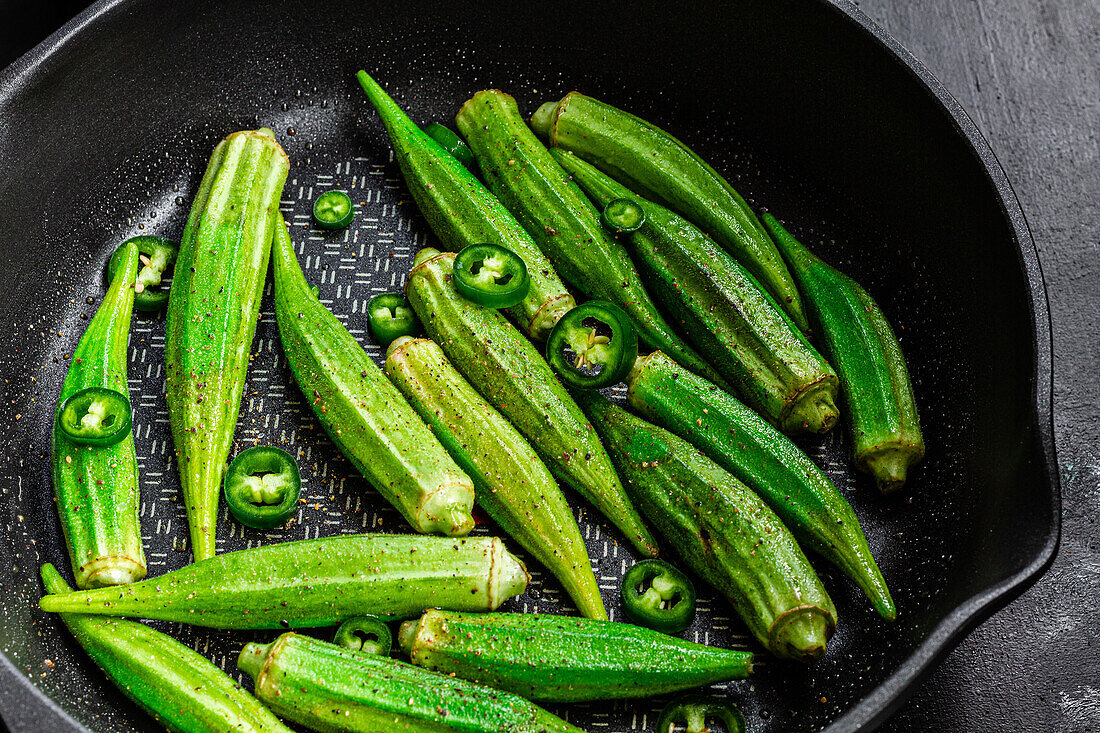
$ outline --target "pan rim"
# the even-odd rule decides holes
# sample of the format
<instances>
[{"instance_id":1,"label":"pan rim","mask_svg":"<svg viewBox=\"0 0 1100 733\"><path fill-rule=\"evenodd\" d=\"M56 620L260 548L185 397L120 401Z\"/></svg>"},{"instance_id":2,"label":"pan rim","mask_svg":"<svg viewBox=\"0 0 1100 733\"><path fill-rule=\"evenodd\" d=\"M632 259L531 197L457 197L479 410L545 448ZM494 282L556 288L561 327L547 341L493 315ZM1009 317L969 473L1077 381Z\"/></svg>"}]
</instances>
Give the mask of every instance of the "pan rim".
<instances>
[{"instance_id":1,"label":"pan rim","mask_svg":"<svg viewBox=\"0 0 1100 733\"><path fill-rule=\"evenodd\" d=\"M1007 220L1027 282L1031 333L1036 355L1032 366L1033 389L1031 420L1037 432L1042 468L1049 486L1050 517L1043 546L1026 566L1004 580L971 596L948 613L899 668L822 732L873 731L907 701L919 684L966 635L1033 585L1056 559L1061 533L1061 495L1053 428L1053 340L1048 294L1035 242L1017 195L991 146L964 108L926 66L851 0L813 0L858 29L892 56L940 106L979 162L998 199L1000 211ZM21 87L33 80L36 71L73 40L110 14L124 8L132 0L98 0L0 72L0 101L18 94ZM4 714L10 724L22 719L41 724L44 709L75 733L91 733L15 668L5 654L0 653L0 701L5 701ZM18 708L35 706L25 719Z\"/></svg>"}]
</instances>

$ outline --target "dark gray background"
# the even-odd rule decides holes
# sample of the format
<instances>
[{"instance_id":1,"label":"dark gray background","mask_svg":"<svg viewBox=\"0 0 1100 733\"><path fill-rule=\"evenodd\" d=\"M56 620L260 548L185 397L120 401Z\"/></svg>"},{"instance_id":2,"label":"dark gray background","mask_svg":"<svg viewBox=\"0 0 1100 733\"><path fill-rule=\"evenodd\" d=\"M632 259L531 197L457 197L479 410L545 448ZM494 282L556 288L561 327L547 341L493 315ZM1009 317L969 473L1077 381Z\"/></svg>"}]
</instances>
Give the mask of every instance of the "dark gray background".
<instances>
[{"instance_id":1,"label":"dark gray background","mask_svg":"<svg viewBox=\"0 0 1100 733\"><path fill-rule=\"evenodd\" d=\"M1048 288L1054 327L1056 441L1063 488L1063 543L1056 564L1038 584L964 640L884 729L892 733L933 730L945 733L980 731L1100 731L1100 622L1100 543L1095 522L1100 509L1100 318L1100 73L1100 0L865 0L855 3L920 58L966 108L992 145L1016 190L1036 240ZM86 3L0 0L0 68L65 22Z\"/></svg>"}]
</instances>

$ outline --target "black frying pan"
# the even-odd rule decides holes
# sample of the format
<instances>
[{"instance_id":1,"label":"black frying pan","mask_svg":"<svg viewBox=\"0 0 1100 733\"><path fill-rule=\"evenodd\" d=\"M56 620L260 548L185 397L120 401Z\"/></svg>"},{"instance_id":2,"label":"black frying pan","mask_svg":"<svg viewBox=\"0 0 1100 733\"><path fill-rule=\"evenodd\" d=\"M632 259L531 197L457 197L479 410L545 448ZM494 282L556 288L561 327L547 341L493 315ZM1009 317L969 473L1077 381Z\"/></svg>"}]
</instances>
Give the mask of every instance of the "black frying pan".
<instances>
[{"instance_id":1,"label":"black frying pan","mask_svg":"<svg viewBox=\"0 0 1100 733\"><path fill-rule=\"evenodd\" d=\"M927 71L851 5L805 0L692 4L649 3L631 10L592 3L367 3L333 0L306 3L120 0L99 3L0 75L0 356L6 393L0 411L5 446L0 484L0 703L12 730L154 730L155 725L108 684L55 621L37 610L39 563L66 564L51 495L47 455L52 407L69 354L103 290L102 267L118 241L142 231L178 237L195 186L215 141L233 129L272 125L294 162L283 208L296 224L306 224L310 198L328 185L352 189L361 213L348 237L295 227L309 275L353 330L363 331L362 304L372 291L400 286L413 251L432 239L404 193L379 123L356 88L352 73L364 66L421 122L449 119L469 94L491 85L511 91L524 109L577 88L636 112L679 135L730 177L745 196L789 221L795 233L868 286L897 326L912 368L929 452L901 498L879 499L868 480L849 471L841 434L805 445L855 503L902 613L896 624L883 625L845 579L823 566L821 572L840 609L841 624L826 658L811 668L767 661L753 680L716 688L742 704L753 731L865 730L877 726L963 634L1032 583L1056 553L1060 504L1051 436L1051 346L1046 300L1032 239L1004 174L972 123ZM223 516L218 549L344 531L406 531L400 521L326 441L287 376L268 302L257 340L237 446L273 440L301 447L310 508L282 534L244 533ZM138 317L132 338L131 381L143 475L143 519L151 576L189 561L161 391L163 321ZM652 730L660 700L558 709L591 731ZM580 500L576 501L611 605L629 553ZM723 602L706 593L690 637L716 644L744 644L743 630ZM263 636L165 626L230 670L242 641ZM543 573L512 609L560 611L563 594Z\"/></svg>"}]
</instances>

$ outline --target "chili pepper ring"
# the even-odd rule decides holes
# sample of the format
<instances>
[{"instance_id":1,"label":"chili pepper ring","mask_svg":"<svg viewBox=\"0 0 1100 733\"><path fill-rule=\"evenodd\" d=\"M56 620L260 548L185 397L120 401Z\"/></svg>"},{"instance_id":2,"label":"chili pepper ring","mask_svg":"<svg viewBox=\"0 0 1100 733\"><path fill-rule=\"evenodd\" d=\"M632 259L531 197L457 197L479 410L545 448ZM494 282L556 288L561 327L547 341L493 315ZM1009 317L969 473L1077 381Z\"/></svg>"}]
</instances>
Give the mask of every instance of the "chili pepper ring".
<instances>
[{"instance_id":1,"label":"chili pepper ring","mask_svg":"<svg viewBox=\"0 0 1100 733\"><path fill-rule=\"evenodd\" d=\"M285 524L297 511L301 487L301 481L298 467L293 457L287 452L273 446L255 446L240 453L232 462L227 470L224 482L224 491L227 504L232 514L242 525L257 529L270 529Z\"/></svg>"},{"instance_id":2,"label":"chili pepper ring","mask_svg":"<svg viewBox=\"0 0 1100 733\"><path fill-rule=\"evenodd\" d=\"M470 245L459 252L453 263L453 276L456 289L464 298L484 307L495 308L507 308L522 302L530 287L530 280L524 260L513 252L501 246L485 243Z\"/></svg>"},{"instance_id":3,"label":"chili pepper ring","mask_svg":"<svg viewBox=\"0 0 1100 733\"><path fill-rule=\"evenodd\" d=\"M634 327L626 313L612 303L605 301L589 301L567 312L554 327L546 342L546 358L562 380L571 386L586 389L599 389L613 385L623 380L632 368L638 353L638 338Z\"/></svg>"},{"instance_id":4,"label":"chili pepper ring","mask_svg":"<svg viewBox=\"0 0 1100 733\"><path fill-rule=\"evenodd\" d=\"M683 632L694 619L696 608L696 593L693 583L685 574L668 563L658 560L644 560L629 568L622 582L621 595L625 615L633 622L649 628L671 634Z\"/></svg>"}]
</instances>

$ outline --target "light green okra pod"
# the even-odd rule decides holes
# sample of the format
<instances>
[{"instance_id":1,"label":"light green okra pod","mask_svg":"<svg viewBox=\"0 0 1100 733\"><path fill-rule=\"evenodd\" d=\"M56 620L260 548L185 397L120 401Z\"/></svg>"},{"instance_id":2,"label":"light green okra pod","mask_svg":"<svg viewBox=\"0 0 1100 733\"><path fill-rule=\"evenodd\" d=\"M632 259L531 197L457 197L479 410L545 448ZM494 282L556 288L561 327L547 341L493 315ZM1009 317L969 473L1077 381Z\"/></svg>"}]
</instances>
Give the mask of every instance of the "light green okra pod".
<instances>
[{"instance_id":1,"label":"light green okra pod","mask_svg":"<svg viewBox=\"0 0 1100 733\"><path fill-rule=\"evenodd\" d=\"M525 589L529 578L521 562L509 553L498 538L450 538L410 535L342 535L275 544L220 555L138 583L44 597L39 603L45 611L156 619L224 629L260 629L305 628L335 625L350 617L367 615L401 618L417 615L432 606L467 611L490 611Z\"/></svg>"},{"instance_id":2,"label":"light green okra pod","mask_svg":"<svg viewBox=\"0 0 1100 733\"><path fill-rule=\"evenodd\" d=\"M582 733L579 729L518 696L435 673L383 656L363 653L298 634L286 633L270 644L247 643L237 661L238 667L254 679L256 695L281 716L315 730L339 733L379 733L399 730L408 733Z\"/></svg>"},{"instance_id":3,"label":"light green okra pod","mask_svg":"<svg viewBox=\"0 0 1100 733\"><path fill-rule=\"evenodd\" d=\"M198 561L215 555L217 509L221 484L237 421L268 262L281 193L290 163L269 128L230 134L215 149L197 193L181 242L168 304L165 347L167 405L187 511L193 554Z\"/></svg>"},{"instance_id":4,"label":"light green okra pod","mask_svg":"<svg viewBox=\"0 0 1100 733\"><path fill-rule=\"evenodd\" d=\"M137 461L132 433L111 446L95 447L75 444L66 438L55 415L52 444L52 471L56 502L77 585L81 588L123 584L139 580L147 573L138 516L139 506ZM58 400L58 413L66 400L81 390L94 387L111 389L129 398L127 375L127 346L134 299L134 284L139 264L137 248L131 244L124 249L123 263L109 287L107 294L76 348Z\"/></svg>"},{"instance_id":5,"label":"light green okra pod","mask_svg":"<svg viewBox=\"0 0 1100 733\"><path fill-rule=\"evenodd\" d=\"M301 391L330 438L359 471L419 532L464 536L473 528L474 482L455 462L404 398L342 324L311 292L297 259L289 233L280 214L273 247L276 318L285 355Z\"/></svg>"},{"instance_id":6,"label":"light green okra pod","mask_svg":"<svg viewBox=\"0 0 1100 733\"><path fill-rule=\"evenodd\" d=\"M429 610L421 618L404 622L397 638L413 664L514 693L535 701L568 702L650 697L747 676L752 672L752 653L701 645L632 624L540 614L497 613L477 615Z\"/></svg>"},{"instance_id":7,"label":"light green okra pod","mask_svg":"<svg viewBox=\"0 0 1100 733\"><path fill-rule=\"evenodd\" d=\"M910 467L923 459L925 447L907 364L895 333L879 305L858 283L821 260L784 229L775 217L766 213L763 218L805 294L811 319L842 381L854 462L857 468L873 476L880 491L890 494L904 485Z\"/></svg>"}]
</instances>

